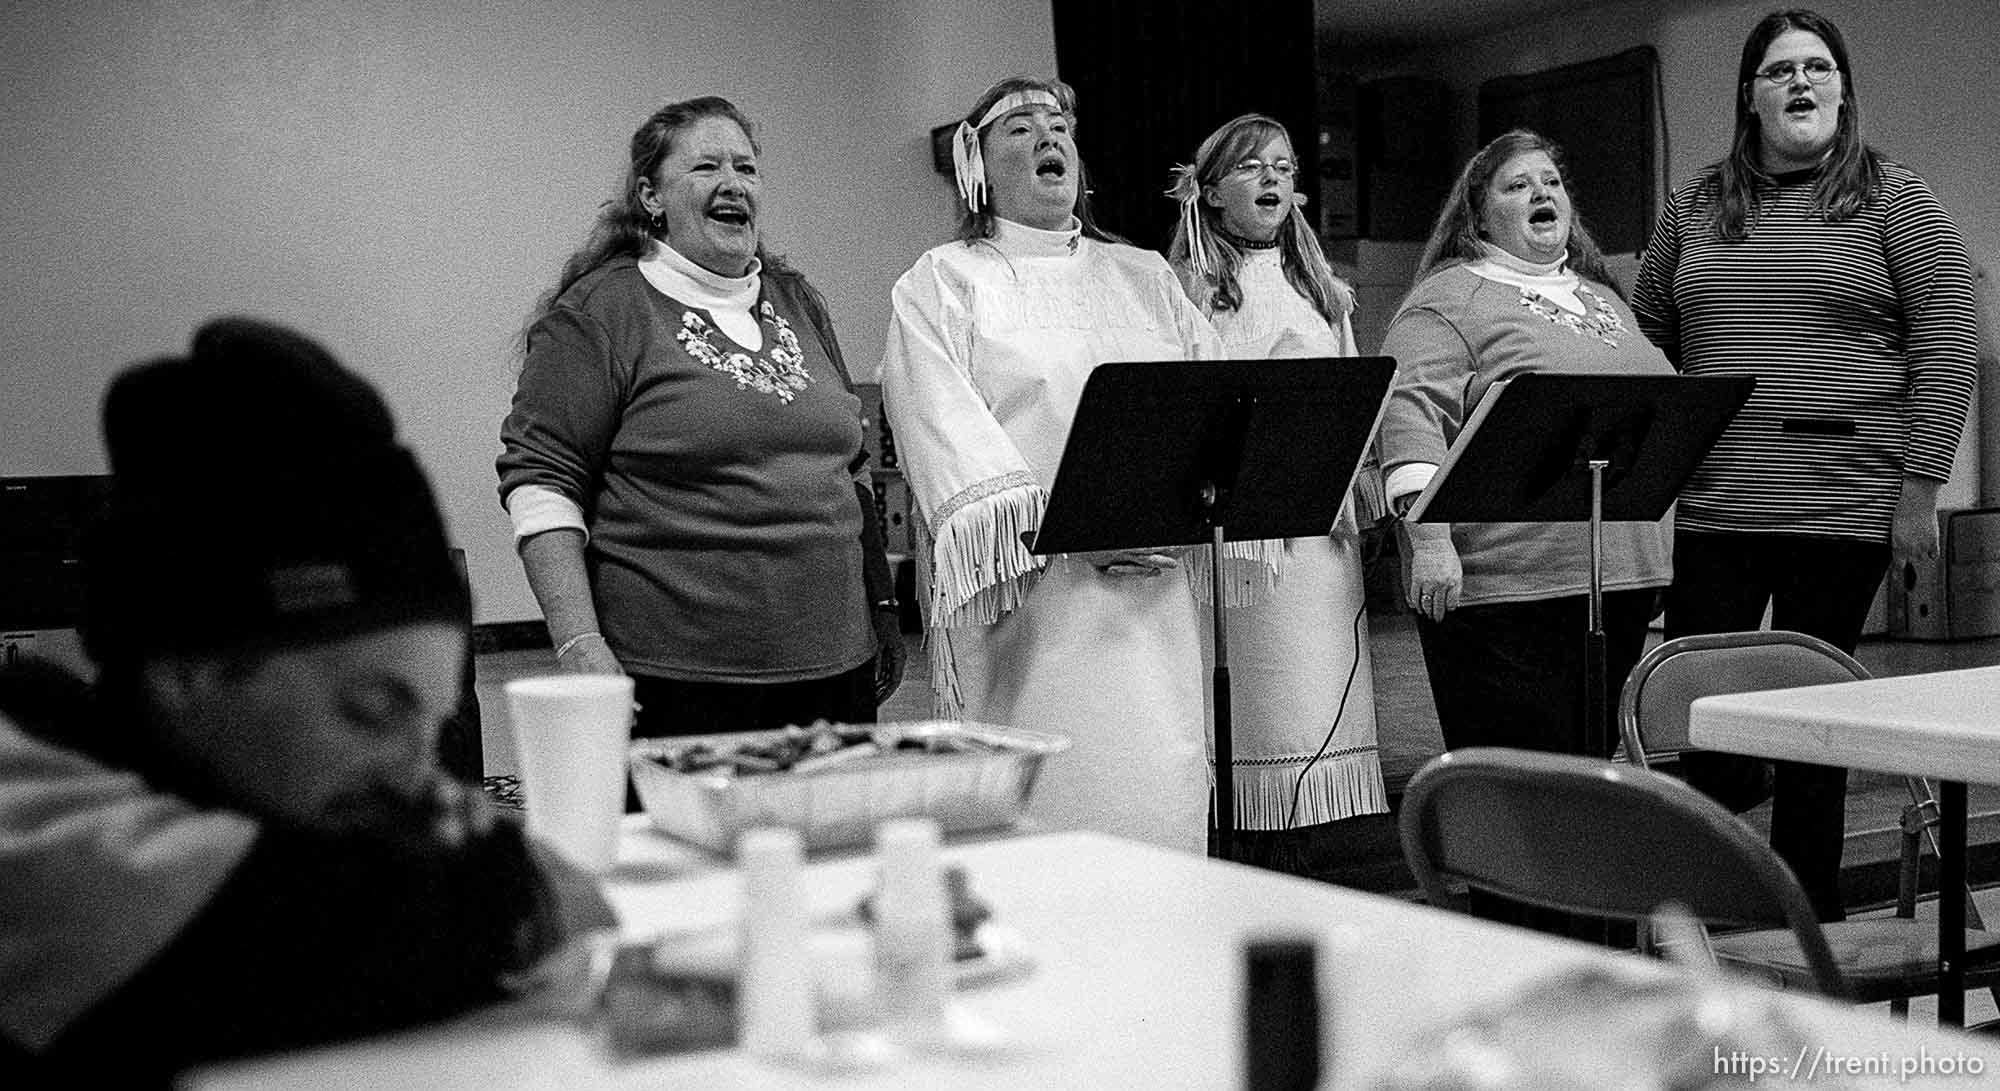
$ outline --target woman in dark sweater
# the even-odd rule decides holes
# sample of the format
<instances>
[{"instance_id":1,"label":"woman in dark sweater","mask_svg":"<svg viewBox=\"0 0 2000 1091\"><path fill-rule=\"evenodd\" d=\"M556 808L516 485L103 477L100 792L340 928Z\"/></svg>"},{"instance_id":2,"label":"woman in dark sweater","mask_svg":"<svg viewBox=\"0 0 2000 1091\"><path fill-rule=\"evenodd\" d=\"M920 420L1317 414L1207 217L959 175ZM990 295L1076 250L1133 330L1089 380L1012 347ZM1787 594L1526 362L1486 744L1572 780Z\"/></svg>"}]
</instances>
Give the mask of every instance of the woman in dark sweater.
<instances>
[{"instance_id":1,"label":"woman in dark sweater","mask_svg":"<svg viewBox=\"0 0 2000 1091\"><path fill-rule=\"evenodd\" d=\"M635 733L650 736L777 727L816 720L868 721L901 678L903 651L894 587L864 465L862 417L823 301L805 280L762 250L759 221L763 183L749 121L727 100L711 97L667 105L633 136L626 181L529 326L518 390L501 432L500 491L512 519L527 576L545 616L561 670L631 674L640 710Z\"/></svg>"}]
</instances>

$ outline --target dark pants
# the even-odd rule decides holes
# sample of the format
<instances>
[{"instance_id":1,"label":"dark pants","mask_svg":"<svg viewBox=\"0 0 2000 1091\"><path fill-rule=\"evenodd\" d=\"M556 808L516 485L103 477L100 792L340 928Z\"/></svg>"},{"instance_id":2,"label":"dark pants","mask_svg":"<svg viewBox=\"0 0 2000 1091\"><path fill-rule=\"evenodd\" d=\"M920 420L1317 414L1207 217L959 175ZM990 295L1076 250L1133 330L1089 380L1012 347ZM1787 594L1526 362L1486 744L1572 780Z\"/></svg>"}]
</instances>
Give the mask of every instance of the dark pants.
<instances>
[{"instance_id":1,"label":"dark pants","mask_svg":"<svg viewBox=\"0 0 2000 1091\"><path fill-rule=\"evenodd\" d=\"M1768 603L1772 612L1771 627L1814 635L1852 654L1891 555L1887 544L1791 535L1734 534L1680 531L1674 541L1675 581L1667 595L1666 636L1758 630ZM1846 769L1779 760L1773 764L1771 845L1793 870L1823 922L1845 918L1839 878L1845 827ZM1752 799L1766 764L1760 759L1717 753L1685 755L1682 764L1688 782L1734 807Z\"/></svg>"},{"instance_id":2,"label":"dark pants","mask_svg":"<svg viewBox=\"0 0 2000 1091\"><path fill-rule=\"evenodd\" d=\"M818 719L838 723L875 723L878 714L874 691L875 665L873 660L847 672L825 678L775 683L691 682L635 674L633 696L638 707L633 730L634 737L653 738L778 729L790 725L809 725ZM628 791L627 811L638 810L637 797Z\"/></svg>"},{"instance_id":3,"label":"dark pants","mask_svg":"<svg viewBox=\"0 0 2000 1091\"><path fill-rule=\"evenodd\" d=\"M1534 601L1460 607L1437 622L1418 616L1418 631L1446 749L1493 746L1584 755L1588 721L1585 688L1588 598L1580 595ZM1615 714L1619 690L1642 653L1657 600L1655 589L1607 591L1602 598L1606 653L1605 705L1600 711L1605 734L1601 757L1608 757L1616 742ZM1536 908L1475 890L1468 895L1474 915L1596 942L1606 938L1604 921Z\"/></svg>"},{"instance_id":4,"label":"dark pants","mask_svg":"<svg viewBox=\"0 0 2000 1091\"><path fill-rule=\"evenodd\" d=\"M1353 864L1356 853L1357 838L1365 837L1363 815L1346 819L1267 830L1237 829L1233 831L1231 860L1237 863L1307 878L1323 878ZM1209 849L1214 855L1219 843L1218 833L1210 822Z\"/></svg>"},{"instance_id":5,"label":"dark pants","mask_svg":"<svg viewBox=\"0 0 2000 1091\"><path fill-rule=\"evenodd\" d=\"M1418 616L1418 630L1445 746L1449 750L1477 746L1496 746L1583 755L1587 720L1584 696L1588 597L1579 595L1543 600L1462 607L1437 622ZM1615 716L1619 689L1644 650L1648 623L1655 610L1657 593L1651 589L1611 591L1602 595L1606 641L1605 750L1594 756L1607 757L1616 741Z\"/></svg>"}]
</instances>

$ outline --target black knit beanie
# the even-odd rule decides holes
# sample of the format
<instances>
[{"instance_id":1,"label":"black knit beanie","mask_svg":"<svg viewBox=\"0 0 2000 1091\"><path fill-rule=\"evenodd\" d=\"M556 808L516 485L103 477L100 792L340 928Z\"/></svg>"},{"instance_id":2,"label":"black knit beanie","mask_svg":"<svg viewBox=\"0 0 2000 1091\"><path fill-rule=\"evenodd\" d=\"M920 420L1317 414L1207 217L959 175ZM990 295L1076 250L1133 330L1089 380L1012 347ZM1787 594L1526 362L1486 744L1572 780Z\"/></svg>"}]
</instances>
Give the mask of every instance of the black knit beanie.
<instances>
[{"instance_id":1,"label":"black knit beanie","mask_svg":"<svg viewBox=\"0 0 2000 1091\"><path fill-rule=\"evenodd\" d=\"M223 317L197 330L189 356L136 365L115 378L104 399L102 427L113 479L107 513L84 547L85 645L101 665L158 652L201 652L309 643L421 620L464 621L467 602L427 480L411 453L397 442L393 420L377 391L309 338L286 328L250 319Z\"/></svg>"}]
</instances>

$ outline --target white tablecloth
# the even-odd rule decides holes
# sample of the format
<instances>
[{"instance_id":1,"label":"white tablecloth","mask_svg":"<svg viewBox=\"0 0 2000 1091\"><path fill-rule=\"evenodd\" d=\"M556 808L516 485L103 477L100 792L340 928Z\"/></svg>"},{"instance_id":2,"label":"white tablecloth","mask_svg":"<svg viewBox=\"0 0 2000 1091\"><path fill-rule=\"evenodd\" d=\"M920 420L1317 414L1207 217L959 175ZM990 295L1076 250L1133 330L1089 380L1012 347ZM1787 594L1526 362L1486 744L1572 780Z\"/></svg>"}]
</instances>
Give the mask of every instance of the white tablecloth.
<instances>
[{"instance_id":1,"label":"white tablecloth","mask_svg":"<svg viewBox=\"0 0 2000 1091\"><path fill-rule=\"evenodd\" d=\"M586 1027L489 1014L430 1029L209 1071L197 1084L206 1088L424 1087L581 1089L602 1087L805 1088L1234 1088L1242 1085L1242 947L1247 938L1299 934L1319 940L1327 1066L1336 1086L1364 1085L1438 1021L1506 995L1543 974L1621 956L1392 899L1085 833L1017 837L949 848L947 856L968 866L975 889L1028 941L1037 966L1024 980L959 995L961 1007L1005 1033L999 1048L974 1057L906 1058L874 1071L846 1075L767 1064L728 1050L618 1064L606 1057ZM611 891L627 933L636 936L728 923L736 917L740 881L713 859L635 826L628 829ZM1817 1031L1826 1050L1896 1056L1971 1050L1991 1073L2000 1073L2000 1051L1975 1038L1906 1027L1869 1013L1800 998L1784 1002ZM816 914L844 913L872 883L871 860L854 856L814 863L808 882ZM1974 1087L1961 1077L1938 1086Z\"/></svg>"}]
</instances>

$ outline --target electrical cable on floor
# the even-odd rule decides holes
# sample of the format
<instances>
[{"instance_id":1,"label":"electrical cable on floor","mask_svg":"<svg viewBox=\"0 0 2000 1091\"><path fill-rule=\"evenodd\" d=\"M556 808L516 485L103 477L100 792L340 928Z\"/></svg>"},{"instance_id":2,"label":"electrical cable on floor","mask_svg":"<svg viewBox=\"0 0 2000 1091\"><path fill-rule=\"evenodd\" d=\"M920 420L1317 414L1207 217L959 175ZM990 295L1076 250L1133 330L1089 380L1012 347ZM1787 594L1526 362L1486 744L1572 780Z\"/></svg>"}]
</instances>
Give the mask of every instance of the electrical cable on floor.
<instances>
[{"instance_id":1,"label":"electrical cable on floor","mask_svg":"<svg viewBox=\"0 0 2000 1091\"><path fill-rule=\"evenodd\" d=\"M1340 725L1362 656L1363 626L1367 608L1365 593L1362 604L1356 613L1352 625L1355 637L1352 663L1331 726L1315 754L1302 768L1295 783L1284 829L1294 830L1304 780L1316 763L1324 757Z\"/></svg>"}]
</instances>

